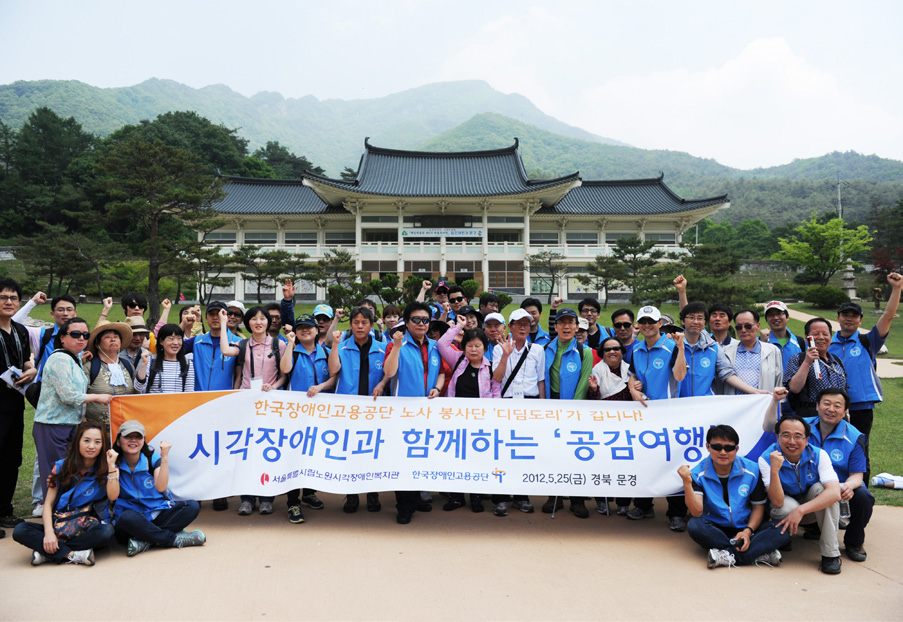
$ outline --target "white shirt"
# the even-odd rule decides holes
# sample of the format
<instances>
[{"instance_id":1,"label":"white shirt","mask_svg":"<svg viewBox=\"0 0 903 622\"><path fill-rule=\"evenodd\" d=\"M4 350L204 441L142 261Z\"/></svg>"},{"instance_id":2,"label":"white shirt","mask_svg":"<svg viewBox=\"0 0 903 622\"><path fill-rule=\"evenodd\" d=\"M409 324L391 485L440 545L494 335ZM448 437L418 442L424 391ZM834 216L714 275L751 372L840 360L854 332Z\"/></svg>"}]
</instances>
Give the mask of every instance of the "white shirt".
<instances>
[{"instance_id":1,"label":"white shirt","mask_svg":"<svg viewBox=\"0 0 903 622\"><path fill-rule=\"evenodd\" d=\"M823 449L813 449L820 454L818 458L818 464L819 482L823 484L832 481L839 481L838 477L834 469L829 456ZM760 457L758 461L760 472L763 482L766 487L770 485L770 459L768 455L763 453ZM789 462L786 457L785 461Z\"/></svg>"},{"instance_id":2,"label":"white shirt","mask_svg":"<svg viewBox=\"0 0 903 622\"><path fill-rule=\"evenodd\" d=\"M545 379L545 355L542 345L532 344L527 340L523 348L519 351L516 346L508 358L505 373L501 383L503 389L507 383L508 379L523 355L528 357L518 371L517 375L501 397L513 398L517 392L527 397L534 397L539 395L538 382ZM497 362L502 360L503 353L500 345L495 345L493 352L494 370L497 366Z\"/></svg>"}]
</instances>

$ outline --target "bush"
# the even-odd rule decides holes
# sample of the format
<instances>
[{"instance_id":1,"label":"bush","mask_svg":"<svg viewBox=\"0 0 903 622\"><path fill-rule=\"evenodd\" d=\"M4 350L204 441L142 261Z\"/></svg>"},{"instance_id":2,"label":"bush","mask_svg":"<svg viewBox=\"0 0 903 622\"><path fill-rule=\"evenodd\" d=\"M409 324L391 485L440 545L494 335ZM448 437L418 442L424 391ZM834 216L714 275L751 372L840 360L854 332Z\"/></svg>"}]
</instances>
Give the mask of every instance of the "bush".
<instances>
[{"instance_id":1,"label":"bush","mask_svg":"<svg viewBox=\"0 0 903 622\"><path fill-rule=\"evenodd\" d=\"M813 286L808 289L804 298L805 301L812 304L816 307L822 309L836 309L845 302L849 302L849 298L842 290L829 286Z\"/></svg>"},{"instance_id":2,"label":"bush","mask_svg":"<svg viewBox=\"0 0 903 622\"><path fill-rule=\"evenodd\" d=\"M775 282L772 287L772 294L774 299L785 301L790 300L804 300L808 288L795 284L784 282Z\"/></svg>"}]
</instances>

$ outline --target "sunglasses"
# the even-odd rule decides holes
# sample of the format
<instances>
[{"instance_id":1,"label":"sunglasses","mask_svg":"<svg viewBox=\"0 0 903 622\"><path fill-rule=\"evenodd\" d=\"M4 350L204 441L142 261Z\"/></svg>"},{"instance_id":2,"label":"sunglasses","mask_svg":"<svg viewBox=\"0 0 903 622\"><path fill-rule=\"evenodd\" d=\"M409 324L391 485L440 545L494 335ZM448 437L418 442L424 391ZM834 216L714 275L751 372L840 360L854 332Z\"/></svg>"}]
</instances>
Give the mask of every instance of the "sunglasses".
<instances>
[{"instance_id":1,"label":"sunglasses","mask_svg":"<svg viewBox=\"0 0 903 622\"><path fill-rule=\"evenodd\" d=\"M603 352L619 352L623 349L620 347L606 347L608 348L603 348Z\"/></svg>"},{"instance_id":2,"label":"sunglasses","mask_svg":"<svg viewBox=\"0 0 903 622\"><path fill-rule=\"evenodd\" d=\"M736 329L739 330L753 330L755 327L755 325L750 323L747 323L743 324L735 324Z\"/></svg>"},{"instance_id":3,"label":"sunglasses","mask_svg":"<svg viewBox=\"0 0 903 622\"><path fill-rule=\"evenodd\" d=\"M634 325L630 322L618 322L620 323L615 323L614 322L613 327L617 329L627 329L632 327Z\"/></svg>"},{"instance_id":4,"label":"sunglasses","mask_svg":"<svg viewBox=\"0 0 903 622\"><path fill-rule=\"evenodd\" d=\"M129 308L137 308L142 309L146 308L146 307L135 302L131 302L126 305Z\"/></svg>"},{"instance_id":5,"label":"sunglasses","mask_svg":"<svg viewBox=\"0 0 903 622\"><path fill-rule=\"evenodd\" d=\"M242 317L243 315L241 312L237 311L228 311L227 315L230 317Z\"/></svg>"},{"instance_id":6,"label":"sunglasses","mask_svg":"<svg viewBox=\"0 0 903 622\"><path fill-rule=\"evenodd\" d=\"M430 317L417 316L409 318L409 321L414 324L428 324L430 321Z\"/></svg>"},{"instance_id":7,"label":"sunglasses","mask_svg":"<svg viewBox=\"0 0 903 622\"><path fill-rule=\"evenodd\" d=\"M657 321L650 318L643 318L637 321L637 323L641 325L648 325L655 324L658 322Z\"/></svg>"},{"instance_id":8,"label":"sunglasses","mask_svg":"<svg viewBox=\"0 0 903 622\"><path fill-rule=\"evenodd\" d=\"M81 331L73 330L75 331L70 331L65 334L77 340L83 339L88 340L90 336L90 332L86 331Z\"/></svg>"},{"instance_id":9,"label":"sunglasses","mask_svg":"<svg viewBox=\"0 0 903 622\"><path fill-rule=\"evenodd\" d=\"M732 444L711 443L709 446L711 449L717 452L726 451L724 452L731 453L737 449L738 445Z\"/></svg>"},{"instance_id":10,"label":"sunglasses","mask_svg":"<svg viewBox=\"0 0 903 622\"><path fill-rule=\"evenodd\" d=\"M449 302L454 303L460 302L465 300L466 299L462 296L458 296L460 297L449 298Z\"/></svg>"}]
</instances>

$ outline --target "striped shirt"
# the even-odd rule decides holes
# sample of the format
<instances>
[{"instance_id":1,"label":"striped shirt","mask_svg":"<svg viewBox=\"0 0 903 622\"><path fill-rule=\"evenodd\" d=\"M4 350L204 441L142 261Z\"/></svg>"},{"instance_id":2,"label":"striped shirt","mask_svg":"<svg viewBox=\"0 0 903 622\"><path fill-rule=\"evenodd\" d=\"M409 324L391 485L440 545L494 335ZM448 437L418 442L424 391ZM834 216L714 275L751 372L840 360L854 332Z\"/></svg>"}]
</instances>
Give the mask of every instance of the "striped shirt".
<instances>
[{"instance_id":1,"label":"striped shirt","mask_svg":"<svg viewBox=\"0 0 903 622\"><path fill-rule=\"evenodd\" d=\"M153 386L148 387L147 393L179 393L183 392L183 385L181 375L181 364L177 361L170 361L164 360L162 363L162 370L156 374L153 380ZM185 355L188 362L188 368L184 392L193 392L195 377L193 363L193 355L189 353ZM154 359L152 358L150 364L150 370L154 365Z\"/></svg>"}]
</instances>

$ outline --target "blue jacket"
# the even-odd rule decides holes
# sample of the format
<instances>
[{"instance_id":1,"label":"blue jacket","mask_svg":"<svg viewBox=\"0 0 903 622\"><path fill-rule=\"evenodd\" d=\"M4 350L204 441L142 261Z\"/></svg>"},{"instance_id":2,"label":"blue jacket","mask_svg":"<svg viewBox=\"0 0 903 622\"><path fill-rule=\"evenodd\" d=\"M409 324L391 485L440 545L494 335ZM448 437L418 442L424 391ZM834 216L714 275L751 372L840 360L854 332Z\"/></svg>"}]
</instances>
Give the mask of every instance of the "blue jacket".
<instances>
[{"instance_id":1,"label":"blue jacket","mask_svg":"<svg viewBox=\"0 0 903 622\"><path fill-rule=\"evenodd\" d=\"M823 449L830 457L834 470L837 474L840 482L845 482L849 477L850 473L864 473L868 470L865 451L868 441L867 437L853 426L844 420L840 421L833 432L825 439L821 439L821 433L818 427L819 417L813 417L806 420L810 426L810 434L809 441L810 445Z\"/></svg>"},{"instance_id":2,"label":"blue jacket","mask_svg":"<svg viewBox=\"0 0 903 622\"><path fill-rule=\"evenodd\" d=\"M193 344L193 360L195 375L195 391L217 391L233 389L236 357L224 357L221 351L219 338L213 338L208 332L195 338ZM238 342L242 339L227 331L229 344Z\"/></svg>"},{"instance_id":3,"label":"blue jacket","mask_svg":"<svg viewBox=\"0 0 903 622\"><path fill-rule=\"evenodd\" d=\"M666 399L678 396L679 386L673 376L670 362L676 343L666 335L662 333L656 343L650 348L645 340L638 342L633 349L631 366L631 370L637 378L643 385L643 390L649 399Z\"/></svg>"},{"instance_id":4,"label":"blue jacket","mask_svg":"<svg viewBox=\"0 0 903 622\"><path fill-rule=\"evenodd\" d=\"M290 379L290 391L307 391L310 387L323 382L330 377L328 365L328 358L329 350L320 344L316 344L314 352L309 354L299 343L293 351L294 364Z\"/></svg>"},{"instance_id":5,"label":"blue jacket","mask_svg":"<svg viewBox=\"0 0 903 622\"><path fill-rule=\"evenodd\" d=\"M426 397L428 393L436 384L441 366L437 342L427 338L427 370L424 370L423 360L420 346L405 333L399 354L398 369L393 379L392 395L399 396ZM425 372L427 374L425 387L424 378Z\"/></svg>"},{"instance_id":6,"label":"blue jacket","mask_svg":"<svg viewBox=\"0 0 903 622\"><path fill-rule=\"evenodd\" d=\"M786 344L783 347L773 333L770 334L768 342L774 345L780 349L782 358L784 371L786 372L788 362L790 358L796 356L803 351L799 344L799 338L795 336L788 328L787 333L789 338ZM784 404L782 404L782 409L784 408Z\"/></svg>"},{"instance_id":7,"label":"blue jacket","mask_svg":"<svg viewBox=\"0 0 903 622\"><path fill-rule=\"evenodd\" d=\"M544 346L552 341L552 339L548 332L544 331L541 326L537 326L537 331L535 334L531 333L528 336L528 340L530 343L534 343Z\"/></svg>"},{"instance_id":8,"label":"blue jacket","mask_svg":"<svg viewBox=\"0 0 903 622\"><path fill-rule=\"evenodd\" d=\"M875 325L866 336L868 348L864 348L858 331L849 337L844 337L839 332L835 333L827 351L833 354L843 361L851 401L850 410L873 409L876 403L883 401L883 390L876 370L875 357L886 340L886 336L882 339Z\"/></svg>"},{"instance_id":9,"label":"blue jacket","mask_svg":"<svg viewBox=\"0 0 903 622\"><path fill-rule=\"evenodd\" d=\"M687 375L681 383L679 397L711 396L715 394L713 387L716 379L722 382L735 374L733 367L727 357L723 348L704 330L694 346L684 341L684 352L687 363Z\"/></svg>"},{"instance_id":10,"label":"blue jacket","mask_svg":"<svg viewBox=\"0 0 903 622\"><path fill-rule=\"evenodd\" d=\"M800 458L798 469L794 469L789 461L785 459L781 467L779 475L785 495L793 497L799 501L812 485L819 482L818 466L820 453L813 450L812 446L807 446ZM762 459L767 460L769 455L778 448L778 444L774 443L762 452ZM771 477L776 476L772 472Z\"/></svg>"},{"instance_id":11,"label":"blue jacket","mask_svg":"<svg viewBox=\"0 0 903 622\"><path fill-rule=\"evenodd\" d=\"M38 372L36 379L36 381L42 380L42 375L43 369L48 357L55 350L54 345L55 337L59 331L59 326L55 325L51 328L42 328L40 332L39 345L45 338L46 331L52 330L51 337L40 356Z\"/></svg>"},{"instance_id":12,"label":"blue jacket","mask_svg":"<svg viewBox=\"0 0 903 622\"><path fill-rule=\"evenodd\" d=\"M74 510L102 500L106 498L106 481L98 485L96 481L94 468L92 467L81 480L77 481L72 487L57 496L55 511L65 511ZM60 473L65 459L55 462L56 473ZM104 455L96 459L107 459Z\"/></svg>"},{"instance_id":13,"label":"blue jacket","mask_svg":"<svg viewBox=\"0 0 903 622\"><path fill-rule=\"evenodd\" d=\"M352 336L334 347L340 348L338 353L341 364L336 391L337 394L343 394L358 395L360 371L360 348ZM371 337L371 344L368 357L369 361L369 382L367 394L371 394L376 386L383 378L384 374L383 370L386 348L386 344Z\"/></svg>"},{"instance_id":14,"label":"blue jacket","mask_svg":"<svg viewBox=\"0 0 903 622\"><path fill-rule=\"evenodd\" d=\"M584 357L592 357L591 350L577 342L576 338L572 338L561 358L559 372L559 399L574 399L577 387L581 379ZM545 351L545 384L547 391L551 391L551 368L554 362L560 342L557 337L544 347ZM578 348L583 350L582 356Z\"/></svg>"},{"instance_id":15,"label":"blue jacket","mask_svg":"<svg viewBox=\"0 0 903 622\"><path fill-rule=\"evenodd\" d=\"M147 457L142 452L134 470L130 469L126 461L121 458L119 466L119 476L120 494L113 507L114 519L114 525L125 510L134 510L149 520L153 520L153 513L171 508L173 504L167 491L162 493L156 490L153 472L160 466L161 458L157 453L153 457L153 465L149 468Z\"/></svg>"},{"instance_id":16,"label":"blue jacket","mask_svg":"<svg viewBox=\"0 0 903 622\"><path fill-rule=\"evenodd\" d=\"M702 488L704 493L703 516L721 527L741 529L747 527L751 510L749 496L757 486L759 478L759 468L757 464L741 456L736 456L728 478L728 488L729 504L725 504L722 483L709 456L691 470L693 481Z\"/></svg>"}]
</instances>

